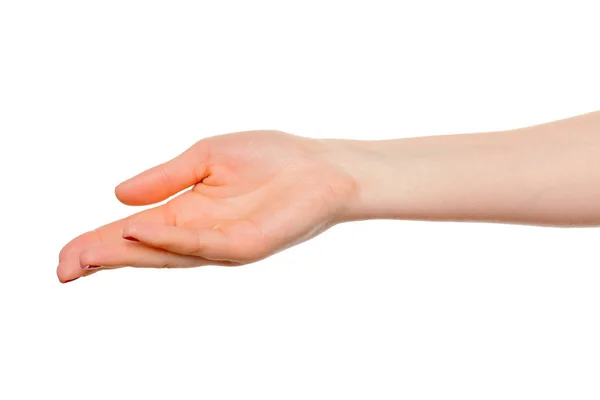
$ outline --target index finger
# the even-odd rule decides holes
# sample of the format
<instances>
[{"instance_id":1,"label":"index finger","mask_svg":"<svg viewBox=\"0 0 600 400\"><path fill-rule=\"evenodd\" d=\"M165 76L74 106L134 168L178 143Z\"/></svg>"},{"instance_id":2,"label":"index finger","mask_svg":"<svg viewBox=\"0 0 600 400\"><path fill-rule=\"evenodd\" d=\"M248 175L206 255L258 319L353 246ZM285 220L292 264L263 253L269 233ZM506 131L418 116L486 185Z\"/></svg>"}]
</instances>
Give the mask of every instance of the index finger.
<instances>
[{"instance_id":1,"label":"index finger","mask_svg":"<svg viewBox=\"0 0 600 400\"><path fill-rule=\"evenodd\" d=\"M63 247L59 254L59 264L57 268L57 275L60 282L64 283L72 281L82 276L88 275L96 271L87 271L81 268L79 259L81 252L88 247L103 244L116 244L126 242L122 237L123 228L126 222L130 219L139 219L144 221L162 223L168 223L167 208L163 205L158 207L145 210L123 219L118 220L78 236Z\"/></svg>"}]
</instances>

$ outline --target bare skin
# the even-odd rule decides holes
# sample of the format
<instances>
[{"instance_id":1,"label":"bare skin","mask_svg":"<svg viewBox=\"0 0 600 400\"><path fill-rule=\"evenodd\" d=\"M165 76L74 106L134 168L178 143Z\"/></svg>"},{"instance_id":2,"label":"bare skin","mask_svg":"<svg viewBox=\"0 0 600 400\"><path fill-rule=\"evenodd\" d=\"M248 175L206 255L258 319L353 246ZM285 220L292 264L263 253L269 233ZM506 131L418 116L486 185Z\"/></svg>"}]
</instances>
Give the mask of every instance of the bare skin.
<instances>
[{"instance_id":1,"label":"bare skin","mask_svg":"<svg viewBox=\"0 0 600 400\"><path fill-rule=\"evenodd\" d=\"M61 282L66 282L94 272L83 268L87 266L109 268L128 266L141 267L190 267L210 264L225 265L240 265L256 261L315 236L338 221L356 196L357 188L354 178L345 171L320 155L324 143L275 131L253 131L213 137L199 142L173 160L149 170L118 186L115 192L121 202L131 205L145 205L159 202L187 188L192 187L166 203L96 229L78 237L64 247L59 256L60 262L57 273Z\"/></svg>"},{"instance_id":2,"label":"bare skin","mask_svg":"<svg viewBox=\"0 0 600 400\"><path fill-rule=\"evenodd\" d=\"M114 192L121 202L131 205L154 204L182 192L163 204L85 233L71 241L60 252L57 272L60 282L68 282L101 270L127 266L156 268L213 265L241 265L255 262L315 236L337 223L374 218L449 221L472 221L561 226L600 226L600 111L571 118L510 131L424 137L382 141L316 140L276 131L249 131L203 139L174 159L142 173L118 186Z\"/></svg>"}]
</instances>

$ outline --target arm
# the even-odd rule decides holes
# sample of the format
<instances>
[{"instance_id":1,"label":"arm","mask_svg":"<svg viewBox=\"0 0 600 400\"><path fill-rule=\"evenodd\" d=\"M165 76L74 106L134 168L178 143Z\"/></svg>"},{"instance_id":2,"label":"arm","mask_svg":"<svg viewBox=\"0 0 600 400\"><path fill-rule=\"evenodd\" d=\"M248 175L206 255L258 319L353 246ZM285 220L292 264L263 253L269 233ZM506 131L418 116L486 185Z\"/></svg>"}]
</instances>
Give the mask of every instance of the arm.
<instances>
[{"instance_id":1,"label":"arm","mask_svg":"<svg viewBox=\"0 0 600 400\"><path fill-rule=\"evenodd\" d=\"M166 202L82 234L67 244L60 253L57 274L62 283L106 269L128 266L161 268L209 265L239 265L254 262L316 236L336 223L372 218L477 221L566 226L600 225L600 111L542 125L501 132L438 136L382 141L316 140L273 131L242 132L203 139L175 158L141 173L116 187L116 196L122 203L135 206L154 204L174 196Z\"/></svg>"},{"instance_id":2,"label":"arm","mask_svg":"<svg viewBox=\"0 0 600 400\"><path fill-rule=\"evenodd\" d=\"M586 226L600 224L600 111L576 117L521 129L499 132L437 136L378 141L357 141L331 140L330 144L336 149L329 155L359 181L360 194L346 216L346 220L381 218L427 220L463 220L543 225Z\"/></svg>"}]
</instances>

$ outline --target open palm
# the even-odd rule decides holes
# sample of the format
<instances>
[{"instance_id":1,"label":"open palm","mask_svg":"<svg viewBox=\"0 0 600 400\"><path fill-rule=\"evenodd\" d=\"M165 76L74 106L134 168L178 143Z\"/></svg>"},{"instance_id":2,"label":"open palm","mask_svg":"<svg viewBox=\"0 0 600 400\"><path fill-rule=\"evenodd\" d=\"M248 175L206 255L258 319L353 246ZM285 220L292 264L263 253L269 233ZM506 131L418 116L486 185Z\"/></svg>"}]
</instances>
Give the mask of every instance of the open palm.
<instances>
[{"instance_id":1,"label":"open palm","mask_svg":"<svg viewBox=\"0 0 600 400\"><path fill-rule=\"evenodd\" d=\"M349 205L357 197L357 184L350 174L329 161L326 142L296 136L276 131L248 131L203 139L174 159L144 172L118 186L115 193L121 202L131 205L146 205L159 202L187 188L191 188L163 204L88 232L74 239L61 250L57 274L62 283L92 273L97 267L110 268L127 266L142 267L187 267L211 264L222 265L238 265L256 261L315 236L339 221Z\"/></svg>"}]
</instances>

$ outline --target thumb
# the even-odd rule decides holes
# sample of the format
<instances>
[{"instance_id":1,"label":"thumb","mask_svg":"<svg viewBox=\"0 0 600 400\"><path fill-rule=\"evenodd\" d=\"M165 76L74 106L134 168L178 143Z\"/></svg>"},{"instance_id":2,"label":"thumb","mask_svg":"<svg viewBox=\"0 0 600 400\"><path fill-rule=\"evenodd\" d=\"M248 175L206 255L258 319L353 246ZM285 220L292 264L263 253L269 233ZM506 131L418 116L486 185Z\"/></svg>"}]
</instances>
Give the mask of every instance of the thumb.
<instances>
[{"instance_id":1,"label":"thumb","mask_svg":"<svg viewBox=\"0 0 600 400\"><path fill-rule=\"evenodd\" d=\"M123 182L116 187L115 192L116 197L123 203L129 205L146 205L159 202L201 181L207 176L207 169L208 149L204 141L200 141L178 156L169 161L149 169Z\"/></svg>"}]
</instances>

